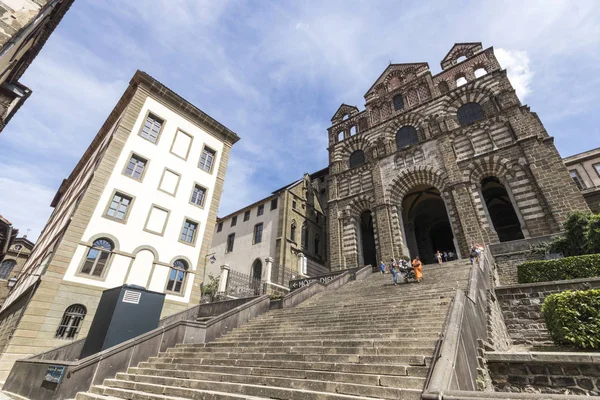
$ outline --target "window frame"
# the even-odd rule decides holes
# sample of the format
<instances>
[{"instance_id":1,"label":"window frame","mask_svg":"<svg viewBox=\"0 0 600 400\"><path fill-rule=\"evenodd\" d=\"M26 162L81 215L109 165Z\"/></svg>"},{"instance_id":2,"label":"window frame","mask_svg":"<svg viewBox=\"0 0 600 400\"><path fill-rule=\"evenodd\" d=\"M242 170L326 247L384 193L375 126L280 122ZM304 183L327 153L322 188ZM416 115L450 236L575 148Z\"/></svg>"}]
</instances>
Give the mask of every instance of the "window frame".
<instances>
[{"instance_id":1,"label":"window frame","mask_svg":"<svg viewBox=\"0 0 600 400\"><path fill-rule=\"evenodd\" d=\"M366 164L367 162L366 156L365 152L361 149L357 149L351 153L348 159L348 165L349 169L353 169L361 166ZM363 158L362 162L356 165L352 165L352 157L353 155L359 153L357 152L361 152L363 156Z\"/></svg>"},{"instance_id":2,"label":"window frame","mask_svg":"<svg viewBox=\"0 0 600 400\"><path fill-rule=\"evenodd\" d=\"M218 233L222 231L223 227L223 221L219 221L217 224L217 230L216 232Z\"/></svg>"},{"instance_id":3,"label":"window frame","mask_svg":"<svg viewBox=\"0 0 600 400\"><path fill-rule=\"evenodd\" d=\"M262 222L254 225L253 232L253 245L262 243L262 238L264 229L264 225ZM259 228L260 226L260 240L257 241L257 232L258 232L257 228Z\"/></svg>"},{"instance_id":4,"label":"window frame","mask_svg":"<svg viewBox=\"0 0 600 400\"><path fill-rule=\"evenodd\" d=\"M457 108L456 113L457 120L460 127L464 127L469 126L475 123L477 123L486 119L486 116L482 106L479 102L474 101L470 101L468 102L463 104L459 107ZM476 104L478 105L480 110L481 110L481 118L479 119L464 123L465 124L461 123L461 119L459 116L459 111L465 106L469 104Z\"/></svg>"},{"instance_id":5,"label":"window frame","mask_svg":"<svg viewBox=\"0 0 600 400\"><path fill-rule=\"evenodd\" d=\"M180 174L173 170L167 167L165 167L161 176L157 190L164 193L174 197L176 197L177 192L181 181L181 174ZM177 175L177 182L175 186L174 191L173 193L168 192L168 191L161 188L164 178L167 172L167 171L176 175Z\"/></svg>"},{"instance_id":6,"label":"window frame","mask_svg":"<svg viewBox=\"0 0 600 400\"><path fill-rule=\"evenodd\" d=\"M17 265L17 260L13 259L4 259L0 264L0 272L3 272L2 269L4 265L8 265L12 260L12 265L6 274L4 278L0 273L0 279L3 280L8 280L12 272Z\"/></svg>"},{"instance_id":7,"label":"window frame","mask_svg":"<svg viewBox=\"0 0 600 400\"><path fill-rule=\"evenodd\" d=\"M190 272L190 266L186 259L180 258L176 258L169 267L169 271L167 277L163 291L166 294L177 296L185 296L187 286L188 276ZM170 281L171 270L183 271L184 274L181 287L181 291L176 291L172 289L170 291L168 288ZM188 267L182 270L173 266L177 261L181 261ZM173 287L174 288L176 284L177 280L174 280Z\"/></svg>"},{"instance_id":8,"label":"window frame","mask_svg":"<svg viewBox=\"0 0 600 400\"><path fill-rule=\"evenodd\" d=\"M121 174L135 181L139 182L143 182L143 180L148 169L150 163L149 159L133 151L131 151L125 163L124 167ZM126 173L130 162L131 158L133 158L136 157L140 159L145 160L145 165L140 177L141 178L136 178L133 176Z\"/></svg>"},{"instance_id":9,"label":"window frame","mask_svg":"<svg viewBox=\"0 0 600 400\"><path fill-rule=\"evenodd\" d=\"M404 98L402 94L403 93L398 93L394 95L392 99L392 105L394 109L394 111L399 111L404 110L405 106L404 102ZM401 107L397 108L397 103L396 99L400 97Z\"/></svg>"},{"instance_id":10,"label":"window frame","mask_svg":"<svg viewBox=\"0 0 600 400\"><path fill-rule=\"evenodd\" d=\"M178 241L183 244L190 246L195 247L198 239L200 227L200 222L188 217L184 217L183 220L181 227L178 234ZM192 242L189 242L181 239L181 236L183 232L185 225L185 224L188 220L189 221L197 225L194 234L194 236Z\"/></svg>"},{"instance_id":11,"label":"window frame","mask_svg":"<svg viewBox=\"0 0 600 400\"><path fill-rule=\"evenodd\" d=\"M177 128L173 137L173 140L170 147L169 152L171 154L185 161L187 161L193 144L194 136L185 131L180 128ZM181 132L181 133L185 135L191 138L189 144L185 157L183 157L173 152L173 149L177 138L177 134Z\"/></svg>"},{"instance_id":12,"label":"window frame","mask_svg":"<svg viewBox=\"0 0 600 400\"><path fill-rule=\"evenodd\" d=\"M157 113L148 109L147 109L138 132L138 136L147 141L157 146L161 138L164 128L167 122L167 120ZM161 128L160 129L157 135L156 141L154 142L149 139L142 136L144 125L149 115L151 114L155 117L162 120Z\"/></svg>"},{"instance_id":13,"label":"window frame","mask_svg":"<svg viewBox=\"0 0 600 400\"><path fill-rule=\"evenodd\" d=\"M189 203L201 209L204 209L206 203L206 199L208 196L208 188L202 185L197 182L194 182L190 196L189 201ZM204 193L203 198L201 204L198 204L192 201L196 187L201 187L199 188L204 189Z\"/></svg>"},{"instance_id":14,"label":"window frame","mask_svg":"<svg viewBox=\"0 0 600 400\"><path fill-rule=\"evenodd\" d=\"M580 191L587 189L587 187L581 176L576 168L569 170L570 177ZM576 176L574 177L570 174L574 173ZM577 179L577 181L574 180Z\"/></svg>"},{"instance_id":15,"label":"window frame","mask_svg":"<svg viewBox=\"0 0 600 400\"><path fill-rule=\"evenodd\" d=\"M260 216L264 215L264 203L261 203L263 204L258 205L257 210L257 217Z\"/></svg>"},{"instance_id":16,"label":"window frame","mask_svg":"<svg viewBox=\"0 0 600 400\"><path fill-rule=\"evenodd\" d=\"M80 262L75 274L75 276L87 279L91 279L101 281L105 280L112 264L117 246L116 241L112 238L106 235L101 235L94 238L91 242L85 243L79 243L86 247L87 250L84 254L82 259ZM91 275L97 265L98 256L96 257L93 265L91 270L89 274L82 272L84 266L88 259L89 252L92 248L96 248L99 251L105 251L93 246L94 243L99 240L106 240L112 243L112 250L110 251L103 269L101 275L97 276Z\"/></svg>"},{"instance_id":17,"label":"window frame","mask_svg":"<svg viewBox=\"0 0 600 400\"><path fill-rule=\"evenodd\" d=\"M102 215L105 218L118 223L127 224L128 219L131 213L131 208L132 210L135 200L135 196L121 190L114 188L111 195ZM119 219L113 216L108 215L108 212L115 196L117 193L130 198L130 201L126 212L123 219Z\"/></svg>"},{"instance_id":18,"label":"window frame","mask_svg":"<svg viewBox=\"0 0 600 400\"><path fill-rule=\"evenodd\" d=\"M418 129L414 126L409 124L402 126L396 130L395 137L396 147L396 151L400 151L413 146L419 144L419 133ZM404 145L401 148L400 144L399 140L398 140L400 132L401 131L406 128L412 132L409 134L413 134L412 130L413 131L416 139L415 141Z\"/></svg>"},{"instance_id":19,"label":"window frame","mask_svg":"<svg viewBox=\"0 0 600 400\"><path fill-rule=\"evenodd\" d=\"M235 240L235 232L228 234L226 242L226 247L225 252L226 254L229 253L233 252L234 248ZM231 245L231 250L229 245L229 243L230 245L230 238L232 238Z\"/></svg>"},{"instance_id":20,"label":"window frame","mask_svg":"<svg viewBox=\"0 0 600 400\"><path fill-rule=\"evenodd\" d=\"M204 143L202 150L200 154L200 157L197 164L197 167L201 170L209 174L212 174L214 170L214 165L216 164L217 160L217 151L211 147L205 144ZM202 157L206 149L207 149L211 150L214 154L213 155L213 160L210 166L210 169L208 170L201 167L200 164L202 160Z\"/></svg>"},{"instance_id":21,"label":"window frame","mask_svg":"<svg viewBox=\"0 0 600 400\"><path fill-rule=\"evenodd\" d=\"M153 203L149 209L148 214L145 221L143 231L156 235L163 237L167 226L171 211L166 208ZM150 219L150 216L154 208L167 212L167 214L162 230L162 232L157 232L150 229L147 226Z\"/></svg>"},{"instance_id":22,"label":"window frame","mask_svg":"<svg viewBox=\"0 0 600 400\"><path fill-rule=\"evenodd\" d=\"M231 220L230 227L235 227L237 224L237 215L233 215L235 216L232 216Z\"/></svg>"},{"instance_id":23,"label":"window frame","mask_svg":"<svg viewBox=\"0 0 600 400\"><path fill-rule=\"evenodd\" d=\"M247 210L244 212L243 221L244 222L249 221L251 214L251 210Z\"/></svg>"},{"instance_id":24,"label":"window frame","mask_svg":"<svg viewBox=\"0 0 600 400\"><path fill-rule=\"evenodd\" d=\"M600 176L600 163L594 163L596 164L592 164L592 166L597 174L599 178Z\"/></svg>"},{"instance_id":25,"label":"window frame","mask_svg":"<svg viewBox=\"0 0 600 400\"><path fill-rule=\"evenodd\" d=\"M68 306L64 311L55 332L53 339L73 341L76 340L88 311L84 304L76 303ZM83 308L84 312L83 314L79 313L80 314L75 313L75 310L71 311L69 320L65 323L63 322L68 315L68 310L75 307L79 307ZM72 330L75 327L75 332L72 337L68 337L68 332ZM72 316L77 316L81 316L76 325L71 323L77 319ZM58 336L60 329L64 326L65 328L62 335Z\"/></svg>"},{"instance_id":26,"label":"window frame","mask_svg":"<svg viewBox=\"0 0 600 400\"><path fill-rule=\"evenodd\" d=\"M273 198L275 199L271 199L270 207L270 211L276 210L278 207L278 198ZM272 205L274 204L275 206Z\"/></svg>"}]
</instances>

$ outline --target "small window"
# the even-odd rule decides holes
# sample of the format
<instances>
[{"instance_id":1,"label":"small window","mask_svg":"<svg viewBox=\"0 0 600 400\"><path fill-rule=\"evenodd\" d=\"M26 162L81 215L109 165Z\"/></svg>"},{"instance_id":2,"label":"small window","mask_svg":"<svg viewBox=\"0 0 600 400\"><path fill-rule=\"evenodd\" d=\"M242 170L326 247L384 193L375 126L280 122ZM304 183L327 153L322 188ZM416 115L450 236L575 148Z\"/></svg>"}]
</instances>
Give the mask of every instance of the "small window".
<instances>
[{"instance_id":1,"label":"small window","mask_svg":"<svg viewBox=\"0 0 600 400\"><path fill-rule=\"evenodd\" d=\"M244 222L249 220L250 218L251 211L249 210L248 210L244 212L243 222L244 220Z\"/></svg>"},{"instance_id":2,"label":"small window","mask_svg":"<svg viewBox=\"0 0 600 400\"><path fill-rule=\"evenodd\" d=\"M262 204L258 206L257 212L257 216L260 216L264 214L264 204Z\"/></svg>"},{"instance_id":3,"label":"small window","mask_svg":"<svg viewBox=\"0 0 600 400\"><path fill-rule=\"evenodd\" d=\"M400 150L408 146L418 143L418 134L417 130L412 126L408 125L399 129L396 134L396 142L397 150Z\"/></svg>"},{"instance_id":4,"label":"small window","mask_svg":"<svg viewBox=\"0 0 600 400\"><path fill-rule=\"evenodd\" d=\"M125 221L131 204L132 199L131 197L117 191L114 195L105 215L113 219L121 221Z\"/></svg>"},{"instance_id":5,"label":"small window","mask_svg":"<svg viewBox=\"0 0 600 400\"><path fill-rule=\"evenodd\" d=\"M74 339L78 334L82 324L83 319L84 319L87 312L86 307L80 304L75 304L68 307L65 311L62 318L59 326L55 334L55 338L60 339Z\"/></svg>"},{"instance_id":6,"label":"small window","mask_svg":"<svg viewBox=\"0 0 600 400\"><path fill-rule=\"evenodd\" d=\"M278 199L276 198L274 199L272 199L271 202L270 209L271 211L277 209L278 203Z\"/></svg>"},{"instance_id":7,"label":"small window","mask_svg":"<svg viewBox=\"0 0 600 400\"><path fill-rule=\"evenodd\" d=\"M441 94L444 94L449 92L449 90L448 83L445 81L443 81L438 84L438 89L439 89Z\"/></svg>"},{"instance_id":8,"label":"small window","mask_svg":"<svg viewBox=\"0 0 600 400\"><path fill-rule=\"evenodd\" d=\"M89 248L86 258L79 273L81 274L99 278L103 277L110 259L112 252L114 248L114 244L109 239L101 238L94 241L91 248Z\"/></svg>"},{"instance_id":9,"label":"small window","mask_svg":"<svg viewBox=\"0 0 600 400\"><path fill-rule=\"evenodd\" d=\"M187 272L188 268L188 264L184 260L178 259L173 264L170 270L169 276L166 288L168 292L182 293Z\"/></svg>"},{"instance_id":10,"label":"small window","mask_svg":"<svg viewBox=\"0 0 600 400\"><path fill-rule=\"evenodd\" d=\"M477 79L478 78L487 74L486 70L483 68L479 68L474 71L474 75Z\"/></svg>"},{"instance_id":11,"label":"small window","mask_svg":"<svg viewBox=\"0 0 600 400\"><path fill-rule=\"evenodd\" d=\"M195 241L197 233L198 224L188 219L186 219L183 226L180 236L180 241L186 243L193 244Z\"/></svg>"},{"instance_id":12,"label":"small window","mask_svg":"<svg viewBox=\"0 0 600 400\"><path fill-rule=\"evenodd\" d=\"M226 251L227 253L232 252L234 248L235 234L236 233L232 233L228 235L227 240L227 246Z\"/></svg>"},{"instance_id":13,"label":"small window","mask_svg":"<svg viewBox=\"0 0 600 400\"><path fill-rule=\"evenodd\" d=\"M466 103L459 108L457 112L457 117L460 125L465 126L473 123L483 119L484 115L483 110L479 103L473 102L469 102L471 103Z\"/></svg>"},{"instance_id":14,"label":"small window","mask_svg":"<svg viewBox=\"0 0 600 400\"><path fill-rule=\"evenodd\" d=\"M350 136L353 136L357 134L356 126L352 125L354 126L350 127L349 133L350 131Z\"/></svg>"},{"instance_id":15,"label":"small window","mask_svg":"<svg viewBox=\"0 0 600 400\"><path fill-rule=\"evenodd\" d=\"M152 142L152 143L156 143L158 139L164 121L160 118L151 113L149 113L143 126L141 131L140 136Z\"/></svg>"},{"instance_id":16,"label":"small window","mask_svg":"<svg viewBox=\"0 0 600 400\"><path fill-rule=\"evenodd\" d=\"M16 260L4 260L0 265L0 279L4 279L4 280L8 279L9 276L16 264Z\"/></svg>"},{"instance_id":17,"label":"small window","mask_svg":"<svg viewBox=\"0 0 600 400\"><path fill-rule=\"evenodd\" d=\"M456 86L459 87L465 85L467 83L467 79L464 77L458 77L456 81Z\"/></svg>"},{"instance_id":18,"label":"small window","mask_svg":"<svg viewBox=\"0 0 600 400\"><path fill-rule=\"evenodd\" d=\"M308 246L308 232L306 222L303 222L302 226L301 235L301 243L302 247L307 248Z\"/></svg>"},{"instance_id":19,"label":"small window","mask_svg":"<svg viewBox=\"0 0 600 400\"><path fill-rule=\"evenodd\" d=\"M206 196L206 188L203 187L195 183L190 202L198 206L203 207Z\"/></svg>"},{"instance_id":20,"label":"small window","mask_svg":"<svg viewBox=\"0 0 600 400\"><path fill-rule=\"evenodd\" d=\"M344 131L341 131L337 133L337 142L339 142L343 141L344 137Z\"/></svg>"},{"instance_id":21,"label":"small window","mask_svg":"<svg viewBox=\"0 0 600 400\"><path fill-rule=\"evenodd\" d=\"M253 244L257 244L262 242L263 223L260 223L254 226Z\"/></svg>"},{"instance_id":22,"label":"small window","mask_svg":"<svg viewBox=\"0 0 600 400\"><path fill-rule=\"evenodd\" d=\"M232 227L236 226L237 222L237 216L233 216L231 220L231 227Z\"/></svg>"},{"instance_id":23,"label":"small window","mask_svg":"<svg viewBox=\"0 0 600 400\"><path fill-rule=\"evenodd\" d=\"M130 158L129 162L125 170L125 175L137 180L141 181L143 177L147 162L147 160L133 153Z\"/></svg>"},{"instance_id":24,"label":"small window","mask_svg":"<svg viewBox=\"0 0 600 400\"><path fill-rule=\"evenodd\" d=\"M600 163L598 164L594 164L593 166L597 174L600 176Z\"/></svg>"},{"instance_id":25,"label":"small window","mask_svg":"<svg viewBox=\"0 0 600 400\"><path fill-rule=\"evenodd\" d=\"M365 163L365 155L363 151L361 150L355 150L350 156L349 163L349 167L352 168L361 165Z\"/></svg>"},{"instance_id":26,"label":"small window","mask_svg":"<svg viewBox=\"0 0 600 400\"><path fill-rule=\"evenodd\" d=\"M215 150L205 146L203 149L202 155L199 164L199 168L210 173L211 171L212 173L212 168L214 161L216 153Z\"/></svg>"},{"instance_id":27,"label":"small window","mask_svg":"<svg viewBox=\"0 0 600 400\"><path fill-rule=\"evenodd\" d=\"M466 60L467 58L467 57L463 55L463 56L458 57L456 60L457 63L460 63Z\"/></svg>"},{"instance_id":28,"label":"small window","mask_svg":"<svg viewBox=\"0 0 600 400\"><path fill-rule=\"evenodd\" d=\"M570 170L569 172L571 177L575 183L577 187L581 190L585 189L586 187L578 172L575 170Z\"/></svg>"},{"instance_id":29,"label":"small window","mask_svg":"<svg viewBox=\"0 0 600 400\"><path fill-rule=\"evenodd\" d=\"M297 208L297 204L296 200L293 200L292 203L292 208L295 210Z\"/></svg>"},{"instance_id":30,"label":"small window","mask_svg":"<svg viewBox=\"0 0 600 400\"><path fill-rule=\"evenodd\" d=\"M314 240L314 253L315 255L319 255L320 237L318 234L316 234Z\"/></svg>"},{"instance_id":31,"label":"small window","mask_svg":"<svg viewBox=\"0 0 600 400\"><path fill-rule=\"evenodd\" d=\"M221 232L223 227L223 222L219 222L217 226L217 232Z\"/></svg>"},{"instance_id":32,"label":"small window","mask_svg":"<svg viewBox=\"0 0 600 400\"><path fill-rule=\"evenodd\" d=\"M293 242L295 242L296 230L296 222L294 221L292 221L290 229L290 240Z\"/></svg>"},{"instance_id":33,"label":"small window","mask_svg":"<svg viewBox=\"0 0 600 400\"><path fill-rule=\"evenodd\" d=\"M404 103L403 98L401 94L397 94L399 95L394 96L393 100L394 110L399 111L397 110L402 110L404 107Z\"/></svg>"}]
</instances>

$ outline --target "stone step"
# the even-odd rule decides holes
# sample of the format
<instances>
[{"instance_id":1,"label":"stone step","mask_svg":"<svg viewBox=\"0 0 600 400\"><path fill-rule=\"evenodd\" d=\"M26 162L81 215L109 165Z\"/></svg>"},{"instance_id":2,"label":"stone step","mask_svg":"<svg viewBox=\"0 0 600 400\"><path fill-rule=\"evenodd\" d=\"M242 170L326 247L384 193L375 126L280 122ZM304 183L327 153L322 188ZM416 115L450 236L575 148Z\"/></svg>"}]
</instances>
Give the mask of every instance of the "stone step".
<instances>
[{"instance_id":1,"label":"stone step","mask_svg":"<svg viewBox=\"0 0 600 400\"><path fill-rule=\"evenodd\" d=\"M272 340L264 341L259 340L255 341L239 341L229 340L226 336L222 340L206 343L204 347L223 347L227 348L246 347L260 347L261 344L267 343L272 346L279 347L297 347L310 346L333 347L420 347L435 346L438 337L419 337L390 340L386 339L365 339L343 340L339 341L335 340L309 340L303 339L279 341Z\"/></svg>"},{"instance_id":2,"label":"stone step","mask_svg":"<svg viewBox=\"0 0 600 400\"><path fill-rule=\"evenodd\" d=\"M235 360L235 365L230 365L232 360L228 359L213 359L200 364L181 364L150 362L145 362L139 363L138 368L171 369L186 371L192 369L196 370L238 373L248 373L246 372L241 372L258 368L261 369L293 369L361 374L382 374L402 376L407 376L426 377L429 368L424 366L397 365L359 364L332 363L320 362L277 361L257 360ZM130 368L128 372L133 373L138 370L134 368ZM212 364L206 363L208 361L213 362Z\"/></svg>"},{"instance_id":3,"label":"stone step","mask_svg":"<svg viewBox=\"0 0 600 400\"><path fill-rule=\"evenodd\" d=\"M318 312L309 312L301 314L292 315L282 314L276 317L260 320L263 322L274 322L279 323L283 320L288 320L292 317L296 322L322 320L326 321L330 320L351 319L356 319L365 317L378 318L404 318L409 317L424 311L434 314L443 314L448 307L448 304L425 307L413 307L407 308L401 305L385 305L381 306L377 309L363 311L361 310L348 311Z\"/></svg>"},{"instance_id":4,"label":"stone step","mask_svg":"<svg viewBox=\"0 0 600 400\"><path fill-rule=\"evenodd\" d=\"M413 328L401 329L395 332L385 332L379 333L370 331L366 331L357 333L335 333L327 334L327 332L307 332L302 334L302 337L313 339L326 339L337 340L361 338L366 339L400 339L408 337L413 337L418 334L429 337L434 337L438 335L441 329L437 328L419 329ZM235 333L227 336L230 340L245 341L259 340L263 339L268 340L286 340L293 339L298 337L298 333L294 332L280 333L274 332L272 336L264 333L254 334Z\"/></svg>"},{"instance_id":5,"label":"stone step","mask_svg":"<svg viewBox=\"0 0 600 400\"><path fill-rule=\"evenodd\" d=\"M363 327L367 324L372 324L369 326L375 326L385 328L420 327L432 326L432 324L441 324L445 318L445 315L436 317L426 317L420 318L416 316L407 321L406 319L369 319L345 320L338 321L325 324L321 323L314 323L306 322L301 324L293 322L293 320L278 324L250 324L233 330L232 332L270 331L295 329L297 331L297 327L312 327L322 329L326 327L336 329ZM376 330L374 327L372 330Z\"/></svg>"},{"instance_id":6,"label":"stone step","mask_svg":"<svg viewBox=\"0 0 600 400\"><path fill-rule=\"evenodd\" d=\"M340 347L308 346L293 346L289 347L273 346L259 346L257 347L236 347L236 352L243 353L269 353L302 354L337 354L392 355L429 355L432 351L431 347L404 347L400 346L396 347ZM183 354L197 355L200 357L204 354L208 353L223 352L223 348L219 347L206 347L202 348L171 348L164 352L159 353L158 357L178 357Z\"/></svg>"}]
</instances>

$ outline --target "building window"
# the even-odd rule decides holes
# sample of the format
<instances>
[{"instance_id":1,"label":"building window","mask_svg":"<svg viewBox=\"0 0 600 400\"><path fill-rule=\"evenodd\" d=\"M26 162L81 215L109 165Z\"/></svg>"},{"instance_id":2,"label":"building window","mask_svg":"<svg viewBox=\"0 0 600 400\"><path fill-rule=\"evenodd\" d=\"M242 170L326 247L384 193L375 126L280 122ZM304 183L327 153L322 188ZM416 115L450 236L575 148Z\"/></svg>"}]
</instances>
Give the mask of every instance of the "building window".
<instances>
[{"instance_id":1,"label":"building window","mask_svg":"<svg viewBox=\"0 0 600 400\"><path fill-rule=\"evenodd\" d=\"M437 85L439 90L441 94L444 94L449 92L449 88L447 83L446 81L442 81Z\"/></svg>"},{"instance_id":2,"label":"building window","mask_svg":"<svg viewBox=\"0 0 600 400\"><path fill-rule=\"evenodd\" d=\"M458 109L457 114L458 120L460 125L463 126L468 125L483 119L484 115L483 110L480 104L475 102L471 102L463 105Z\"/></svg>"},{"instance_id":3,"label":"building window","mask_svg":"<svg viewBox=\"0 0 600 400\"><path fill-rule=\"evenodd\" d=\"M316 234L314 240L314 253L315 255L319 255L319 252L320 238L319 234Z\"/></svg>"},{"instance_id":4,"label":"building window","mask_svg":"<svg viewBox=\"0 0 600 400\"><path fill-rule=\"evenodd\" d=\"M479 68L474 71L474 75L477 79L478 78L487 74L486 70L483 68Z\"/></svg>"},{"instance_id":5,"label":"building window","mask_svg":"<svg viewBox=\"0 0 600 400\"><path fill-rule=\"evenodd\" d=\"M458 77L456 81L456 86L459 87L464 85L468 82L466 78L464 77Z\"/></svg>"},{"instance_id":6,"label":"building window","mask_svg":"<svg viewBox=\"0 0 600 400\"><path fill-rule=\"evenodd\" d=\"M93 242L92 246L88 251L87 256L79 273L81 274L99 278L103 277L107 268L112 252L114 248L114 244L109 239L103 238L99 238Z\"/></svg>"},{"instance_id":7,"label":"building window","mask_svg":"<svg viewBox=\"0 0 600 400\"><path fill-rule=\"evenodd\" d=\"M404 104L402 95L401 94L397 94L399 95L394 96L393 100L394 110L399 111L397 110L401 110L404 108Z\"/></svg>"},{"instance_id":8,"label":"building window","mask_svg":"<svg viewBox=\"0 0 600 400\"><path fill-rule=\"evenodd\" d=\"M249 220L250 218L250 212L251 214L250 210L248 210L244 212L243 222L244 220L244 222Z\"/></svg>"},{"instance_id":9,"label":"building window","mask_svg":"<svg viewBox=\"0 0 600 400\"><path fill-rule=\"evenodd\" d=\"M170 211L162 207L156 205L152 205L149 212L146 222L144 230L148 232L162 236L165 230L170 212Z\"/></svg>"},{"instance_id":10,"label":"building window","mask_svg":"<svg viewBox=\"0 0 600 400\"><path fill-rule=\"evenodd\" d=\"M9 276L16 264L16 260L4 260L0 265L0 279L4 279L4 280L8 279Z\"/></svg>"},{"instance_id":11,"label":"building window","mask_svg":"<svg viewBox=\"0 0 600 400\"><path fill-rule=\"evenodd\" d=\"M585 189L585 185L579 174L576 170L570 170L569 172L571 177L575 183L577 187L581 190Z\"/></svg>"},{"instance_id":12,"label":"building window","mask_svg":"<svg viewBox=\"0 0 600 400\"><path fill-rule=\"evenodd\" d=\"M212 149L206 146L203 149L201 157L199 164L199 168L210 173L212 170L213 165L216 153L215 150Z\"/></svg>"},{"instance_id":13,"label":"building window","mask_svg":"<svg viewBox=\"0 0 600 400\"><path fill-rule=\"evenodd\" d=\"M202 207L204 206L204 202L206 195L206 188L203 187L195 183L190 202L198 206Z\"/></svg>"},{"instance_id":14,"label":"building window","mask_svg":"<svg viewBox=\"0 0 600 400\"><path fill-rule=\"evenodd\" d=\"M290 236L290 240L293 242L295 242L296 230L296 222L294 221L292 221L291 225Z\"/></svg>"},{"instance_id":15,"label":"building window","mask_svg":"<svg viewBox=\"0 0 600 400\"><path fill-rule=\"evenodd\" d=\"M217 232L221 232L223 227L223 222L219 222L217 226Z\"/></svg>"},{"instance_id":16,"label":"building window","mask_svg":"<svg viewBox=\"0 0 600 400\"><path fill-rule=\"evenodd\" d=\"M233 216L231 220L231 227L232 227L236 226L237 222L237 216Z\"/></svg>"},{"instance_id":17,"label":"building window","mask_svg":"<svg viewBox=\"0 0 600 400\"><path fill-rule=\"evenodd\" d=\"M301 235L301 244L303 248L309 247L308 246L308 232L306 222L303 222L302 226Z\"/></svg>"},{"instance_id":18,"label":"building window","mask_svg":"<svg viewBox=\"0 0 600 400\"><path fill-rule=\"evenodd\" d=\"M227 245L226 252L228 253L233 251L235 238L235 233L232 233L228 235L227 240Z\"/></svg>"},{"instance_id":19,"label":"building window","mask_svg":"<svg viewBox=\"0 0 600 400\"><path fill-rule=\"evenodd\" d=\"M261 223L254 225L253 245L254 244L261 243L262 241L263 224Z\"/></svg>"},{"instance_id":20,"label":"building window","mask_svg":"<svg viewBox=\"0 0 600 400\"><path fill-rule=\"evenodd\" d=\"M175 196L178 188L181 177L180 174L167 168L166 167L161 178L158 189L163 192L173 196Z\"/></svg>"},{"instance_id":21,"label":"building window","mask_svg":"<svg viewBox=\"0 0 600 400\"><path fill-rule=\"evenodd\" d=\"M81 327L83 319L84 319L87 311L85 306L78 304L73 304L66 309L61 320L61 322L55 334L55 338L60 339L74 339L77 335Z\"/></svg>"},{"instance_id":22,"label":"building window","mask_svg":"<svg viewBox=\"0 0 600 400\"><path fill-rule=\"evenodd\" d=\"M296 200L293 200L292 203L292 208L295 210L297 208L297 204Z\"/></svg>"},{"instance_id":23,"label":"building window","mask_svg":"<svg viewBox=\"0 0 600 400\"><path fill-rule=\"evenodd\" d=\"M412 126L408 125L399 129L396 133L396 142L397 150L400 150L408 146L418 143L418 134L417 130Z\"/></svg>"},{"instance_id":24,"label":"building window","mask_svg":"<svg viewBox=\"0 0 600 400\"><path fill-rule=\"evenodd\" d=\"M129 162L125 170L124 174L134 179L141 181L143 177L147 162L147 160L133 153L130 158Z\"/></svg>"},{"instance_id":25,"label":"building window","mask_svg":"<svg viewBox=\"0 0 600 400\"><path fill-rule=\"evenodd\" d=\"M125 222L132 201L132 197L131 197L119 192L115 192L113 196L112 200L106 212L106 216L116 220Z\"/></svg>"},{"instance_id":26,"label":"building window","mask_svg":"<svg viewBox=\"0 0 600 400\"><path fill-rule=\"evenodd\" d=\"M196 236L197 232L198 224L188 219L186 219L183 226L180 237L180 241L184 242L185 243L193 244L195 241Z\"/></svg>"},{"instance_id":27,"label":"building window","mask_svg":"<svg viewBox=\"0 0 600 400\"><path fill-rule=\"evenodd\" d=\"M276 198L271 200L270 209L271 211L277 209L278 203L278 199Z\"/></svg>"},{"instance_id":28,"label":"building window","mask_svg":"<svg viewBox=\"0 0 600 400\"><path fill-rule=\"evenodd\" d=\"M361 165L365 163L365 155L363 151L361 150L355 150L350 156L349 163L349 167L352 168Z\"/></svg>"},{"instance_id":29,"label":"building window","mask_svg":"<svg viewBox=\"0 0 600 400\"><path fill-rule=\"evenodd\" d=\"M600 163L598 164L593 165L594 168L597 174L600 176Z\"/></svg>"},{"instance_id":30,"label":"building window","mask_svg":"<svg viewBox=\"0 0 600 400\"><path fill-rule=\"evenodd\" d=\"M156 143L158 139L164 121L160 118L151 113L149 113L143 126L141 131L140 136L152 142L152 143Z\"/></svg>"},{"instance_id":31,"label":"building window","mask_svg":"<svg viewBox=\"0 0 600 400\"><path fill-rule=\"evenodd\" d=\"M264 214L264 204L262 204L258 206L257 212L257 216L260 216Z\"/></svg>"},{"instance_id":32,"label":"building window","mask_svg":"<svg viewBox=\"0 0 600 400\"><path fill-rule=\"evenodd\" d=\"M169 276L166 288L168 292L182 293L186 275L188 268L188 264L184 260L178 259L173 264L170 270Z\"/></svg>"}]
</instances>

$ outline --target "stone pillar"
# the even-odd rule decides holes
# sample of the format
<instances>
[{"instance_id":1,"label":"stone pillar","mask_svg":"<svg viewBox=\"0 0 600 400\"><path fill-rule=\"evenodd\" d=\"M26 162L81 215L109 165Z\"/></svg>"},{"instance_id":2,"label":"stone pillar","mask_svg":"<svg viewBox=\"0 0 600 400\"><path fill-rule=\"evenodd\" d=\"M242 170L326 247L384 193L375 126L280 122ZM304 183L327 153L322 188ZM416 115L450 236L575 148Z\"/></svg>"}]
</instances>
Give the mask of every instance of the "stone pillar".
<instances>
[{"instance_id":1,"label":"stone pillar","mask_svg":"<svg viewBox=\"0 0 600 400\"><path fill-rule=\"evenodd\" d=\"M268 257L264 259L265 263L265 267L266 283L271 283L271 279L272 267L274 259L272 257Z\"/></svg>"},{"instance_id":2,"label":"stone pillar","mask_svg":"<svg viewBox=\"0 0 600 400\"><path fill-rule=\"evenodd\" d=\"M222 293L226 291L227 285L228 276L230 268L227 264L225 264L221 266L221 273L219 283L219 287L218 292Z\"/></svg>"}]
</instances>

